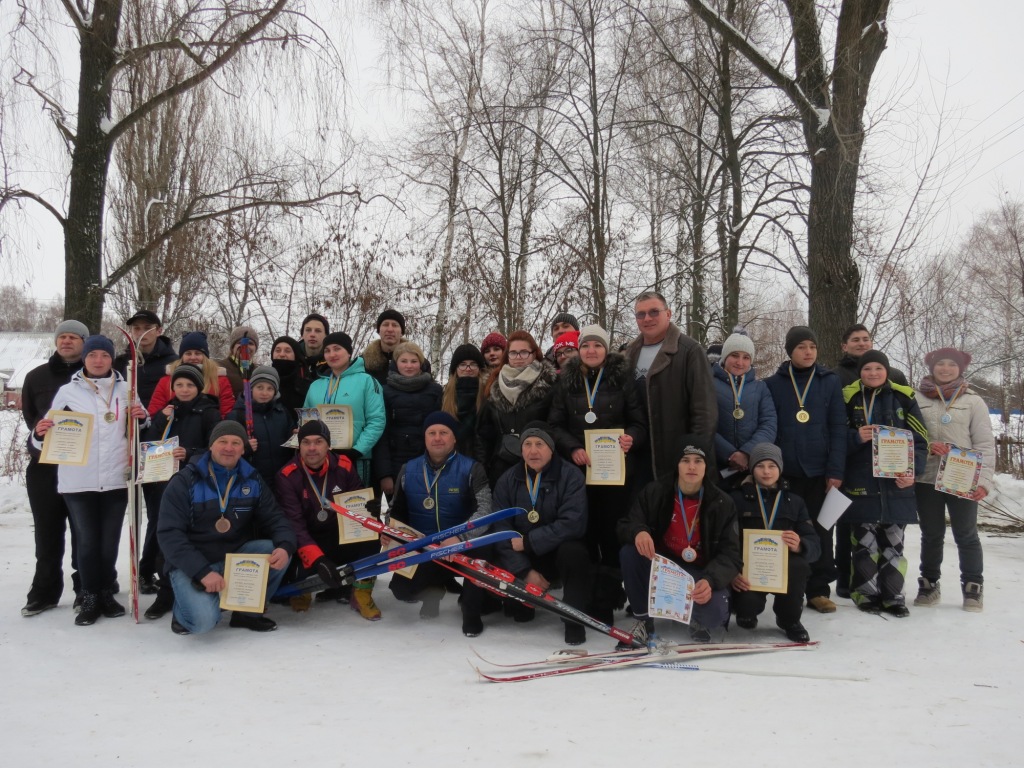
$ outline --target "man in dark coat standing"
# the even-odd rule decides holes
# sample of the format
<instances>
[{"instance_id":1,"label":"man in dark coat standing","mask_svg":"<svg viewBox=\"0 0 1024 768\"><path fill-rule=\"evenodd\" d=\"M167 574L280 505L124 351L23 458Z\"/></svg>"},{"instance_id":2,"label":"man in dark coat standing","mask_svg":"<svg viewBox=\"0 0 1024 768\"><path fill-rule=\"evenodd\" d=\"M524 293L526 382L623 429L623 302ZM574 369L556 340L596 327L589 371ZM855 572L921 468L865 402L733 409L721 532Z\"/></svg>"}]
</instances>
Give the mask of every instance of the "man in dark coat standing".
<instances>
[{"instance_id":1,"label":"man in dark coat standing","mask_svg":"<svg viewBox=\"0 0 1024 768\"><path fill-rule=\"evenodd\" d=\"M650 475L636 478L639 484L675 470L674 446L679 435L692 433L711 438L715 433L717 425L717 401L705 350L671 322L672 314L664 297L658 292L645 292L636 297L635 318L641 335L627 346L625 354L633 369L637 384L645 398L650 431Z\"/></svg>"},{"instance_id":2,"label":"man in dark coat standing","mask_svg":"<svg viewBox=\"0 0 1024 768\"><path fill-rule=\"evenodd\" d=\"M26 484L34 525L36 568L26 604L21 612L24 617L34 616L57 605L64 589L62 565L65 549L65 535L68 511L62 496L57 491L57 465L39 463L40 455L29 440L29 462L26 472ZM56 350L46 363L27 373L22 390L22 414L31 432L49 410L55 394L82 366L82 352L84 340L89 334L86 326L75 320L64 320L55 330ZM75 537L72 529L72 568L76 569ZM72 577L76 594L80 586L76 570Z\"/></svg>"},{"instance_id":3,"label":"man in dark coat standing","mask_svg":"<svg viewBox=\"0 0 1024 768\"><path fill-rule=\"evenodd\" d=\"M144 359L137 372L137 393L144 406L148 408L149 402L157 385L166 373L167 366L179 358L170 339L163 335L162 321L154 311L142 309L126 320L126 327L136 341L138 352ZM128 351L115 358L114 368L126 377Z\"/></svg>"}]
</instances>

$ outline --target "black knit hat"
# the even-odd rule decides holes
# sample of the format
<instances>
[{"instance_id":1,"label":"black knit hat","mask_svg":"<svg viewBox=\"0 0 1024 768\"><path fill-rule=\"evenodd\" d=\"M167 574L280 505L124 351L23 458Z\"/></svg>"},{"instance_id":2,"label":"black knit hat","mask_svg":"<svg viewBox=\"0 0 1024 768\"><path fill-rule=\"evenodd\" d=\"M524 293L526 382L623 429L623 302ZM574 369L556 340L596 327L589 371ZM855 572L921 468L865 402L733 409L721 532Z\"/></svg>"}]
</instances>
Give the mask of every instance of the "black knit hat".
<instances>
[{"instance_id":1,"label":"black knit hat","mask_svg":"<svg viewBox=\"0 0 1024 768\"><path fill-rule=\"evenodd\" d=\"M383 311L378 317L376 321L375 328L379 332L381 324L386 320L391 320L395 321L399 324L402 336L405 334L406 326L406 322L405 317L395 309L389 308Z\"/></svg>"},{"instance_id":2,"label":"black knit hat","mask_svg":"<svg viewBox=\"0 0 1024 768\"><path fill-rule=\"evenodd\" d=\"M474 362L482 369L486 367L486 363L478 348L474 345L470 344L463 344L456 348L453 353L451 362L449 368L449 375L454 375L460 363L469 361Z\"/></svg>"},{"instance_id":3,"label":"black knit hat","mask_svg":"<svg viewBox=\"0 0 1024 768\"><path fill-rule=\"evenodd\" d=\"M888 358L882 351L872 349L864 353L858 360L857 368L858 376L865 365L869 363L879 363L886 369L887 378L890 372L890 363Z\"/></svg>"},{"instance_id":4,"label":"black knit hat","mask_svg":"<svg viewBox=\"0 0 1024 768\"><path fill-rule=\"evenodd\" d=\"M184 334L179 345L179 357L184 355L185 351L201 351L206 357L210 357L210 353L207 335L201 331L193 331Z\"/></svg>"},{"instance_id":5,"label":"black knit hat","mask_svg":"<svg viewBox=\"0 0 1024 768\"><path fill-rule=\"evenodd\" d=\"M554 453L556 449L554 440L550 433L550 426L545 421L532 421L526 424L520 435L520 447L529 437L536 437L541 439Z\"/></svg>"},{"instance_id":6,"label":"black knit hat","mask_svg":"<svg viewBox=\"0 0 1024 768\"><path fill-rule=\"evenodd\" d=\"M805 341L813 341L817 346L817 338L813 331L807 326L792 326L786 334L785 343L785 348L787 356L791 356L794 349L801 343Z\"/></svg>"},{"instance_id":7,"label":"black knit hat","mask_svg":"<svg viewBox=\"0 0 1024 768\"><path fill-rule=\"evenodd\" d=\"M205 388L205 380L201 369L191 364L179 364L171 374L170 378L172 387L175 381L180 378L187 378L201 391Z\"/></svg>"},{"instance_id":8,"label":"black knit hat","mask_svg":"<svg viewBox=\"0 0 1024 768\"><path fill-rule=\"evenodd\" d=\"M338 345L346 349L350 356L353 354L353 343L351 337L347 334L343 332L334 332L327 335L324 340L323 345L324 350L328 345Z\"/></svg>"},{"instance_id":9,"label":"black knit hat","mask_svg":"<svg viewBox=\"0 0 1024 768\"><path fill-rule=\"evenodd\" d=\"M422 427L424 433L432 426L440 425L444 426L451 430L457 436L459 429L459 422L454 416L444 411L436 411L431 413L425 418Z\"/></svg>"},{"instance_id":10,"label":"black knit hat","mask_svg":"<svg viewBox=\"0 0 1024 768\"><path fill-rule=\"evenodd\" d=\"M568 323L577 331L579 331L580 327L578 319L570 313L566 312L563 312L556 315L552 320L550 326L553 331L556 325L562 323Z\"/></svg>"},{"instance_id":11,"label":"black knit hat","mask_svg":"<svg viewBox=\"0 0 1024 768\"><path fill-rule=\"evenodd\" d=\"M296 360L303 361L304 356L298 341L289 336L285 335L275 339L271 345L271 355L273 355L273 351L279 344L284 343L290 346L294 353Z\"/></svg>"},{"instance_id":12,"label":"black knit hat","mask_svg":"<svg viewBox=\"0 0 1024 768\"><path fill-rule=\"evenodd\" d=\"M209 442L210 447L220 438L226 436L234 436L239 438L247 445L248 437L246 431L240 423L231 419L227 419L217 423L211 431Z\"/></svg>"},{"instance_id":13,"label":"black knit hat","mask_svg":"<svg viewBox=\"0 0 1024 768\"><path fill-rule=\"evenodd\" d=\"M306 325L311 320L318 321L323 325L325 334L330 334L330 329L329 322L324 316L317 313L309 313L303 320L300 326L300 337Z\"/></svg>"},{"instance_id":14,"label":"black knit hat","mask_svg":"<svg viewBox=\"0 0 1024 768\"><path fill-rule=\"evenodd\" d=\"M315 419L306 422L298 429L298 440L300 441L306 437L315 436L323 438L330 446L331 440L331 434L329 429L325 423L319 420Z\"/></svg>"}]
</instances>

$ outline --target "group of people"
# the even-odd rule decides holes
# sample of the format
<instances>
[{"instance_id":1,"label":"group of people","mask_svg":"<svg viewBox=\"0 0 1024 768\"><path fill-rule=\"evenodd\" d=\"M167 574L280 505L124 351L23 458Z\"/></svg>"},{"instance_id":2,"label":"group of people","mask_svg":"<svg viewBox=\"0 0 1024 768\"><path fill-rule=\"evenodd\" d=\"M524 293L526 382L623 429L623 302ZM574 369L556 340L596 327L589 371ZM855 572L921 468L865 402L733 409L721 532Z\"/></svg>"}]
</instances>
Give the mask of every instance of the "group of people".
<instances>
[{"instance_id":1,"label":"group of people","mask_svg":"<svg viewBox=\"0 0 1024 768\"><path fill-rule=\"evenodd\" d=\"M638 336L617 351L605 329L563 312L551 319L551 347L545 351L528 331L492 332L479 343L455 348L443 387L395 308L377 317L378 339L356 355L351 337L314 312L302 320L299 336L274 339L268 365L257 365L259 334L245 325L230 332L228 356L213 361L205 333L183 333L176 355L157 315L144 309L127 321L139 351L136 400L129 402L125 355L115 356L114 343L70 319L56 328L54 356L26 378L22 410L31 432L27 487L35 523L36 571L23 615L31 617L57 605L62 593L65 526L70 521L76 625L120 615L116 561L126 506L129 418L147 442L176 438L180 469L167 482L142 484L148 520L140 564L141 592L156 595L145 618L171 617L177 634L208 632L218 624L226 554L266 553L271 570L267 593L315 574L324 582L316 603L344 602L366 620L381 619L372 577L346 584L337 567L380 551L377 537L344 538L342 521L329 504L336 494L368 490L370 512L379 516L383 498L391 520L426 535L507 507L519 512L492 527L518 534L477 554L542 590L560 584L564 602L608 625L628 603L636 639L649 643L656 629L646 605L653 555L663 555L689 572L694 581L690 638L707 643L736 617L738 627L753 630L768 601L743 575L743 529L777 529L788 551L788 591L774 597L775 624L793 641L809 639L801 620L803 605L825 614L836 610L830 585L864 612L906 616L904 538L907 524L920 523L923 537L917 606L937 605L947 509L959 553L963 609L981 611L983 580L976 505L992 485L994 443L986 406L963 378L972 358L962 350L942 347L924 357L929 373L912 389L859 324L845 333L842 362L832 371L818 363L816 334L804 325L789 329L784 342L787 359L771 377L757 378L755 343L740 330L716 349L706 350L676 327L664 296L646 291L634 301ZM396 600L418 603L421 618L436 618L445 595L458 594L465 636L483 633L485 616L503 613L518 623L532 620L534 608L497 596L429 561L409 576L393 573L388 586ZM96 426L86 466L41 464L38 453L59 409L94 414ZM937 465L950 446L980 451L984 467L973 499L944 494L934 488ZM913 471L891 478L873 473L872 433L877 426L898 427L913 434ZM622 485L587 485L588 430L615 430L626 473ZM350 408L351 439L340 444L326 423L296 411L333 404ZM853 502L833 531L817 522L826 494L836 487ZM229 625L263 632L277 627L266 614L234 611ZM305 593L283 600L296 610L310 610L315 598ZM584 627L566 622L565 642L584 643Z\"/></svg>"}]
</instances>

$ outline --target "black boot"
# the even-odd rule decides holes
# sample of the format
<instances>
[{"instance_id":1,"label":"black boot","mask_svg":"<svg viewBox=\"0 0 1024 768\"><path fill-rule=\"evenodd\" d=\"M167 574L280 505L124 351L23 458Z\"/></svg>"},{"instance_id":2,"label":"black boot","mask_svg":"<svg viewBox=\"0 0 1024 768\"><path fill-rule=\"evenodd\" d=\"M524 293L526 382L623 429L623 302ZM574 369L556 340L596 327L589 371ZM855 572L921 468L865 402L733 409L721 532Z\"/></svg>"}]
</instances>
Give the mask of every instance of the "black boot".
<instances>
[{"instance_id":1,"label":"black boot","mask_svg":"<svg viewBox=\"0 0 1024 768\"><path fill-rule=\"evenodd\" d=\"M263 615L254 613L234 611L229 622L229 626L233 628L244 628L259 632L266 632L276 630L277 626L275 622Z\"/></svg>"},{"instance_id":2,"label":"black boot","mask_svg":"<svg viewBox=\"0 0 1024 768\"><path fill-rule=\"evenodd\" d=\"M102 613L99 597L96 593L82 591L84 592L80 593L82 600L81 605L81 609L75 618L75 624L79 626L87 626L95 623Z\"/></svg>"},{"instance_id":3,"label":"black boot","mask_svg":"<svg viewBox=\"0 0 1024 768\"><path fill-rule=\"evenodd\" d=\"M125 615L125 607L116 601L111 590L105 590L100 593L99 600L102 613L104 617L111 618L121 617Z\"/></svg>"},{"instance_id":4,"label":"black boot","mask_svg":"<svg viewBox=\"0 0 1024 768\"><path fill-rule=\"evenodd\" d=\"M156 620L161 618L167 613L172 610L174 603L174 595L172 590L168 589L160 589L155 600L146 610L144 614L145 618L151 620Z\"/></svg>"}]
</instances>

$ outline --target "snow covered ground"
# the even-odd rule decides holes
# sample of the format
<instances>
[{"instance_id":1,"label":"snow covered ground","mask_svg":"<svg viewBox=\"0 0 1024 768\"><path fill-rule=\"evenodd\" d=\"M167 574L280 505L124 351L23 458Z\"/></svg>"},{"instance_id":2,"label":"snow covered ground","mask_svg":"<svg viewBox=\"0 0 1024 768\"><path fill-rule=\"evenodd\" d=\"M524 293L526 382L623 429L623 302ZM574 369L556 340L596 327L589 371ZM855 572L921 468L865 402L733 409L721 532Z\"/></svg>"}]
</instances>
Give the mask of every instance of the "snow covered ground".
<instances>
[{"instance_id":1,"label":"snow covered ground","mask_svg":"<svg viewBox=\"0 0 1024 768\"><path fill-rule=\"evenodd\" d=\"M279 631L264 635L222 626L204 637L177 637L164 620L133 625L130 618L102 619L93 627L74 627L69 585L60 607L28 620L19 615L32 574L32 530L23 485L0 485L0 674L6 693L0 702L0 745L7 766L179 766L191 763L329 766L395 765L551 765L862 766L880 763L904 766L1017 765L1024 747L1020 716L1024 679L1024 632L1020 611L1024 563L1020 538L985 534L986 608L982 615L961 612L952 542L947 543L944 604L901 620L861 615L844 599L835 615L805 614L805 625L821 646L816 650L708 660L701 672L634 668L516 684L481 683L470 666L473 648L496 662L540 659L563 645L561 625L545 616L526 626L493 616L485 617L486 632L472 641L461 636L457 602L449 595L437 621L420 621L417 606L397 603L381 582L375 592L385 619L371 624L340 604L318 605L305 615L274 605ZM732 629L728 641L781 640L769 612L756 632ZM918 535L912 527L908 547L912 581L916 575ZM613 642L590 631L586 649L607 650ZM120 573L128 573L126 533Z\"/></svg>"}]
</instances>

